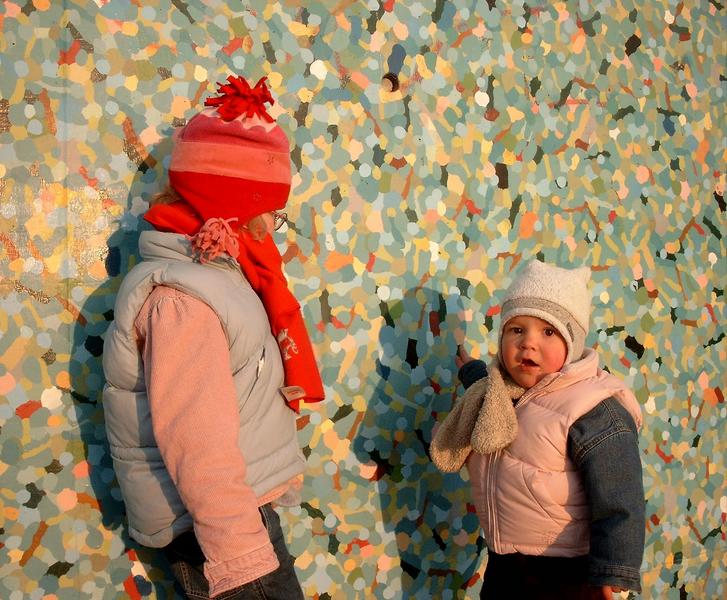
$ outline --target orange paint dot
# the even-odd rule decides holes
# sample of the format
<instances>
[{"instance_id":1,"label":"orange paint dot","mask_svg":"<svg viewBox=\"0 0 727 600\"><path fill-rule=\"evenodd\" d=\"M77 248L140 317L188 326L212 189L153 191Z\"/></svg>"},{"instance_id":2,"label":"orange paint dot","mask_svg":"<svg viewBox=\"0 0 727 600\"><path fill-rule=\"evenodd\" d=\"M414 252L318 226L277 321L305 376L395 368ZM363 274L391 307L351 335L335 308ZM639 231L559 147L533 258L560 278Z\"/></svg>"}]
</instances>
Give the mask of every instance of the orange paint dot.
<instances>
[{"instance_id":1,"label":"orange paint dot","mask_svg":"<svg viewBox=\"0 0 727 600\"><path fill-rule=\"evenodd\" d=\"M435 223L440 220L440 215L436 209L431 209L426 212L424 216L424 220L429 223Z\"/></svg>"},{"instance_id":2,"label":"orange paint dot","mask_svg":"<svg viewBox=\"0 0 727 600\"><path fill-rule=\"evenodd\" d=\"M372 462L371 463L365 464L360 465L359 469L361 477L365 478L365 479L369 480L373 477L377 469L377 465Z\"/></svg>"},{"instance_id":3,"label":"orange paint dot","mask_svg":"<svg viewBox=\"0 0 727 600\"><path fill-rule=\"evenodd\" d=\"M59 415L51 415L48 419L46 424L50 427L56 427L60 426L63 422L63 418Z\"/></svg>"},{"instance_id":4,"label":"orange paint dot","mask_svg":"<svg viewBox=\"0 0 727 600\"><path fill-rule=\"evenodd\" d=\"M45 11L49 9L50 4L49 0L33 0L33 4L36 9L40 11Z\"/></svg>"},{"instance_id":5,"label":"orange paint dot","mask_svg":"<svg viewBox=\"0 0 727 600\"><path fill-rule=\"evenodd\" d=\"M4 375L0 376L0 395L4 395L11 391L16 385L16 381L11 373L7 373Z\"/></svg>"},{"instance_id":6,"label":"orange paint dot","mask_svg":"<svg viewBox=\"0 0 727 600\"><path fill-rule=\"evenodd\" d=\"M61 511L66 511L70 510L76 506L78 501L76 492L68 488L61 491L56 497L56 503Z\"/></svg>"},{"instance_id":7,"label":"orange paint dot","mask_svg":"<svg viewBox=\"0 0 727 600\"><path fill-rule=\"evenodd\" d=\"M101 281L105 280L108 276L104 262L100 261L94 261L88 268L88 272L91 277L97 281Z\"/></svg>"},{"instance_id":8,"label":"orange paint dot","mask_svg":"<svg viewBox=\"0 0 727 600\"><path fill-rule=\"evenodd\" d=\"M650 172L648 168L644 166L639 166L637 170L636 177L638 182L643 184L648 181L650 176Z\"/></svg>"},{"instance_id":9,"label":"orange paint dot","mask_svg":"<svg viewBox=\"0 0 727 600\"><path fill-rule=\"evenodd\" d=\"M326 267L330 272L334 272L339 270L352 263L354 258L350 255L346 255L333 251L329 255L325 263Z\"/></svg>"},{"instance_id":10,"label":"orange paint dot","mask_svg":"<svg viewBox=\"0 0 727 600\"><path fill-rule=\"evenodd\" d=\"M73 473L76 478L88 477L90 470L88 462L84 460L76 465L72 470Z\"/></svg>"},{"instance_id":11,"label":"orange paint dot","mask_svg":"<svg viewBox=\"0 0 727 600\"><path fill-rule=\"evenodd\" d=\"M56 377L56 384L59 388L64 389L70 389L71 385L70 384L70 374L66 371L61 371Z\"/></svg>"},{"instance_id":12,"label":"orange paint dot","mask_svg":"<svg viewBox=\"0 0 727 600\"><path fill-rule=\"evenodd\" d=\"M534 226L538 219L537 213L528 211L524 214L521 219L520 224L520 236L522 239L526 239L532 236L534 232Z\"/></svg>"},{"instance_id":13,"label":"orange paint dot","mask_svg":"<svg viewBox=\"0 0 727 600\"><path fill-rule=\"evenodd\" d=\"M718 402L718 396L713 388L709 388L704 391L704 398L705 402L706 402L712 406L716 406Z\"/></svg>"}]
</instances>

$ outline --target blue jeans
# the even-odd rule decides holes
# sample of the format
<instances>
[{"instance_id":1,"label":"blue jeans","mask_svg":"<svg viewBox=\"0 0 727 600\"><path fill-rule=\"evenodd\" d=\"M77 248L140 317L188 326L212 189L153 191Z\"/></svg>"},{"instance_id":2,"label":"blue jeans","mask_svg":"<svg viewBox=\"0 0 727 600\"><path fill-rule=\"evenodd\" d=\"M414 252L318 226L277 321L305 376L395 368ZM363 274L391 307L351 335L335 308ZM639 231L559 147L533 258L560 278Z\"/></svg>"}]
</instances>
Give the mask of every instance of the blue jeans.
<instances>
[{"instance_id":1,"label":"blue jeans","mask_svg":"<svg viewBox=\"0 0 727 600\"><path fill-rule=\"evenodd\" d=\"M278 569L255 580L216 596L214 600L303 600L304 596L295 572L293 559L287 549L280 524L280 519L271 504L266 504L259 509L280 564ZM163 549L177 582L190 600L209 600L208 583L204 575L203 568L205 557L192 530L179 536Z\"/></svg>"}]
</instances>

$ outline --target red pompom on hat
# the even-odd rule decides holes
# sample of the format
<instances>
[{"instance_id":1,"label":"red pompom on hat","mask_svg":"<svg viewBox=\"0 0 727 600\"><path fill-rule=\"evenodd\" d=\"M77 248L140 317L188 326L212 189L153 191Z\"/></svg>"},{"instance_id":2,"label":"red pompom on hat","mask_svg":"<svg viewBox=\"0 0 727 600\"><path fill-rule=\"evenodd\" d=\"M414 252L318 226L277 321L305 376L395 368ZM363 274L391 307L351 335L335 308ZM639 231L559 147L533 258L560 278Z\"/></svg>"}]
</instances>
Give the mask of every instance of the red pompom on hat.
<instances>
[{"instance_id":1,"label":"red pompom on hat","mask_svg":"<svg viewBox=\"0 0 727 600\"><path fill-rule=\"evenodd\" d=\"M203 221L213 217L225 219L238 218L240 223L244 223L254 216L283 208L287 202L291 185L289 142L283 130L277 126L265 109L265 105L274 103L263 77L253 88L241 77L228 76L228 84L218 84L218 96L206 100L205 108L174 134L174 143L169 170L169 184L196 210Z\"/></svg>"}]
</instances>

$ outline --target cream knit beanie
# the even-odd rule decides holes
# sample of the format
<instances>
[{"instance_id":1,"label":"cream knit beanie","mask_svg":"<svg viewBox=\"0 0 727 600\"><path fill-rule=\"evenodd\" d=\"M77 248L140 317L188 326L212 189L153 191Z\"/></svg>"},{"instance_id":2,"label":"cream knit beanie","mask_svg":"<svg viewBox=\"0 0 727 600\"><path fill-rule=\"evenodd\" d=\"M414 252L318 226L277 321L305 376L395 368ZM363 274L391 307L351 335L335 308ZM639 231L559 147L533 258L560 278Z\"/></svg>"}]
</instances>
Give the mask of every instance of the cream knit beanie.
<instances>
[{"instance_id":1,"label":"cream knit beanie","mask_svg":"<svg viewBox=\"0 0 727 600\"><path fill-rule=\"evenodd\" d=\"M533 316L548 322L561 334L567 345L566 365L580 359L584 351L585 340L589 327L591 296L587 286L591 273L589 268L564 269L534 260L527 264L514 280L508 289L503 300L498 342L500 349L504 325L511 319L520 315Z\"/></svg>"}]
</instances>

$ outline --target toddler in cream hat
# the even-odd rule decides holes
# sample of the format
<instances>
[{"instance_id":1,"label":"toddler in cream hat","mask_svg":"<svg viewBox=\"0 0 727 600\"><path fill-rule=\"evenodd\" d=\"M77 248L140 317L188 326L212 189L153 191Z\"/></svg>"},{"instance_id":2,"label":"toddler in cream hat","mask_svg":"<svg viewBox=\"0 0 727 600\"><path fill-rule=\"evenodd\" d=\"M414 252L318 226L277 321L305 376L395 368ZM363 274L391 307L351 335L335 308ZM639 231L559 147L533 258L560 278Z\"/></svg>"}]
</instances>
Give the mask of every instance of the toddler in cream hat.
<instances>
[{"instance_id":1,"label":"toddler in cream hat","mask_svg":"<svg viewBox=\"0 0 727 600\"><path fill-rule=\"evenodd\" d=\"M533 260L522 269L505 293L501 307L497 357L488 366L464 352L456 360L466 391L436 432L430 449L433 461L442 471L455 472L467 465L474 499L489 554L480 598L526 598L553 599L610 598L613 592L629 589L640 591L640 568L644 544L644 498L637 433L642 417L634 395L620 379L600 369L597 352L585 346L591 309L588 268L565 269Z\"/></svg>"}]
</instances>

